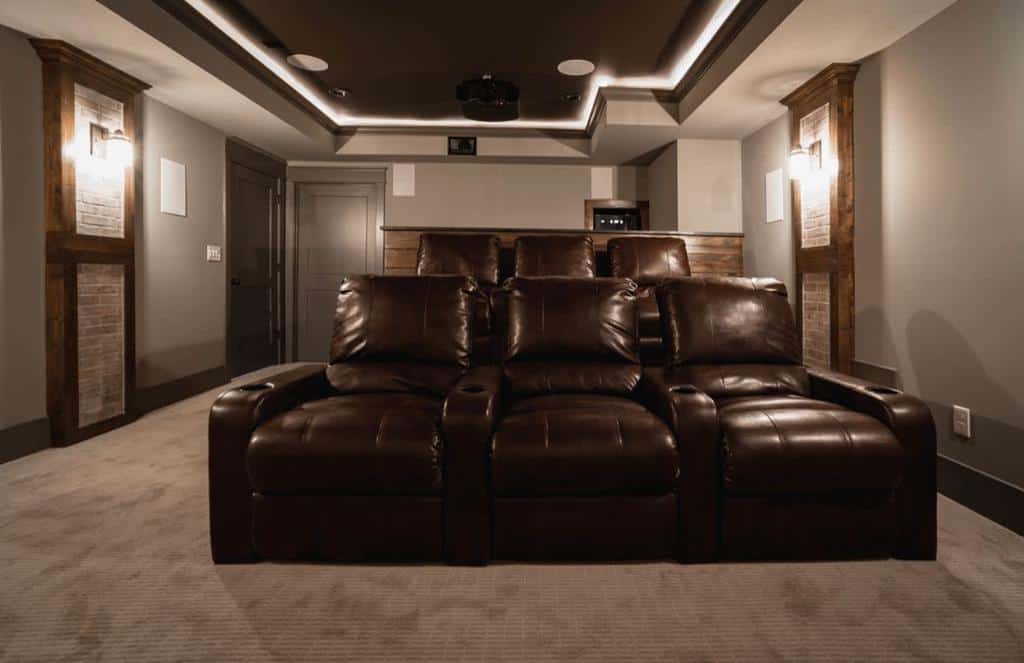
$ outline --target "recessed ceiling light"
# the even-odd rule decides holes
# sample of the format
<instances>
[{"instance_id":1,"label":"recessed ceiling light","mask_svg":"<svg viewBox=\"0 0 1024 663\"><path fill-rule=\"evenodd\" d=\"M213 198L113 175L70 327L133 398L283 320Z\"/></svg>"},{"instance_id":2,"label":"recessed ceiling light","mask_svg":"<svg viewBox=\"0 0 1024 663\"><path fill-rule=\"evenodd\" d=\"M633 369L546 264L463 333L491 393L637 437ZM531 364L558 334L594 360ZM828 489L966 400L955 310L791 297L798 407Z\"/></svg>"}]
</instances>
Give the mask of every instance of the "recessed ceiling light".
<instances>
[{"instance_id":1,"label":"recessed ceiling light","mask_svg":"<svg viewBox=\"0 0 1024 663\"><path fill-rule=\"evenodd\" d=\"M595 69L595 65L590 61L582 59L569 59L558 64L557 69L560 73L570 76L585 76L591 74Z\"/></svg>"},{"instance_id":2,"label":"recessed ceiling light","mask_svg":"<svg viewBox=\"0 0 1024 663\"><path fill-rule=\"evenodd\" d=\"M328 94L333 97L340 98L345 98L351 94L351 90L341 87L333 87L328 90Z\"/></svg>"},{"instance_id":3,"label":"recessed ceiling light","mask_svg":"<svg viewBox=\"0 0 1024 663\"><path fill-rule=\"evenodd\" d=\"M308 71L323 71L328 69L328 63L322 59L308 54L292 54L285 59L291 66Z\"/></svg>"}]
</instances>

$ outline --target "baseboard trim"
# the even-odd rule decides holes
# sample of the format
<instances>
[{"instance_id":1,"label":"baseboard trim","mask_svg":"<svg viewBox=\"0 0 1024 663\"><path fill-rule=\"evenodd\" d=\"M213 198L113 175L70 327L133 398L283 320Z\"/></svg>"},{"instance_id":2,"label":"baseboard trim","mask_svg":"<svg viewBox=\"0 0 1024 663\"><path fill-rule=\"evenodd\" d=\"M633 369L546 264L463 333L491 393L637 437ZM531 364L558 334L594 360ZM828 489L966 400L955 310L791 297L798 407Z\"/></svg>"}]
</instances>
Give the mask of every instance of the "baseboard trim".
<instances>
[{"instance_id":1,"label":"baseboard trim","mask_svg":"<svg viewBox=\"0 0 1024 663\"><path fill-rule=\"evenodd\" d=\"M1014 485L940 454L937 458L938 491L951 499L1017 533L1024 536L1024 491Z\"/></svg>"},{"instance_id":2,"label":"baseboard trim","mask_svg":"<svg viewBox=\"0 0 1024 663\"><path fill-rule=\"evenodd\" d=\"M866 380L885 386L894 388L898 388L898 373L894 368L855 359L852 367L854 376Z\"/></svg>"},{"instance_id":3,"label":"baseboard trim","mask_svg":"<svg viewBox=\"0 0 1024 663\"><path fill-rule=\"evenodd\" d=\"M0 464L5 463L23 457L50 447L50 434L48 418L40 418L0 430Z\"/></svg>"},{"instance_id":4,"label":"baseboard trim","mask_svg":"<svg viewBox=\"0 0 1024 663\"><path fill-rule=\"evenodd\" d=\"M231 380L226 366L221 366L216 368L187 376L165 383L148 387L144 387L136 389L135 406L137 414L141 415L185 399L224 384Z\"/></svg>"}]
</instances>

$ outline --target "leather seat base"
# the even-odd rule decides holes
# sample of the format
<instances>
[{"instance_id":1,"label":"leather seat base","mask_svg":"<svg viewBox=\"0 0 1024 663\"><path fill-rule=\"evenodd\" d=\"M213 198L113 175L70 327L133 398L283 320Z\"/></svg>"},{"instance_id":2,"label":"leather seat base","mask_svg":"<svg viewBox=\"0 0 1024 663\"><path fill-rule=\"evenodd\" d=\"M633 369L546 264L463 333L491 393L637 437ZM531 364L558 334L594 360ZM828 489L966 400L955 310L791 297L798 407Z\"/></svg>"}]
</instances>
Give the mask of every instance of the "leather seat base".
<instances>
[{"instance_id":1,"label":"leather seat base","mask_svg":"<svg viewBox=\"0 0 1024 663\"><path fill-rule=\"evenodd\" d=\"M897 534L895 511L888 496L867 495L819 496L732 497L724 500L722 507L722 558L736 560L774 559L779 560L866 558L890 556L896 546Z\"/></svg>"},{"instance_id":2,"label":"leather seat base","mask_svg":"<svg viewBox=\"0 0 1024 663\"><path fill-rule=\"evenodd\" d=\"M678 477L678 456L673 435L662 421L635 401L612 396L563 394L526 399L511 406L510 412L499 424L492 442L491 466L494 494L499 497L602 496L627 495L663 495L674 492Z\"/></svg>"},{"instance_id":3,"label":"leather seat base","mask_svg":"<svg viewBox=\"0 0 1024 663\"><path fill-rule=\"evenodd\" d=\"M724 460L724 489L732 495L868 493L892 493L903 470L904 454L899 442L888 428L878 420L832 403L796 396L782 395L721 400L719 404Z\"/></svg>"},{"instance_id":4,"label":"leather seat base","mask_svg":"<svg viewBox=\"0 0 1024 663\"><path fill-rule=\"evenodd\" d=\"M495 500L493 557L497 559L541 561L568 560L645 560L675 558L678 532L677 498L674 494L657 497L545 498L504 498Z\"/></svg>"},{"instance_id":5,"label":"leather seat base","mask_svg":"<svg viewBox=\"0 0 1024 663\"><path fill-rule=\"evenodd\" d=\"M433 497L275 496L255 494L253 498L253 542L256 553L264 559L291 560L372 561L419 562L439 561L442 557L442 499Z\"/></svg>"}]
</instances>

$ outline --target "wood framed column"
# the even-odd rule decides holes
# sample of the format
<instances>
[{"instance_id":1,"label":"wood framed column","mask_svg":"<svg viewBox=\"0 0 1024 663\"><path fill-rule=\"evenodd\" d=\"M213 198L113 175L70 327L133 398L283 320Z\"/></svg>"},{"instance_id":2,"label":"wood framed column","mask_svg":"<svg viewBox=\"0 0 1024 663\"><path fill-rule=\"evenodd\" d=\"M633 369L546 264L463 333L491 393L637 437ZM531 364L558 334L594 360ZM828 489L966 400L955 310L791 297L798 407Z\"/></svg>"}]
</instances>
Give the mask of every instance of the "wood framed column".
<instances>
[{"instance_id":1,"label":"wood framed column","mask_svg":"<svg viewBox=\"0 0 1024 663\"><path fill-rule=\"evenodd\" d=\"M135 182L141 182L140 131L136 99L148 85L59 40L31 40L42 62L46 232L47 400L53 445L67 445L121 425L132 419L135 383L134 320ZM118 129L133 145L134 159L131 165L118 165L106 139Z\"/></svg>"},{"instance_id":2,"label":"wood framed column","mask_svg":"<svg viewBox=\"0 0 1024 663\"><path fill-rule=\"evenodd\" d=\"M796 284L796 315L803 345L805 363L809 366L851 373L854 351L854 220L853 87L859 64L832 64L780 101L789 108L791 149L803 148L812 154L810 172L804 177L792 181L792 213Z\"/></svg>"}]
</instances>

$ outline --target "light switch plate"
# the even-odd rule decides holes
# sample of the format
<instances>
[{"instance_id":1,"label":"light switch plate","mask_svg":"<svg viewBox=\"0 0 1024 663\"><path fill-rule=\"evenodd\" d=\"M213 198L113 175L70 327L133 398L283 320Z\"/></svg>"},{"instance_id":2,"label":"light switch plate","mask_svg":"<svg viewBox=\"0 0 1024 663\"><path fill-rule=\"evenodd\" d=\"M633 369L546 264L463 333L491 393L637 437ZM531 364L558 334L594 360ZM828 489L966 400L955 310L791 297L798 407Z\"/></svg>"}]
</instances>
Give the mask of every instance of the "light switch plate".
<instances>
[{"instance_id":1,"label":"light switch plate","mask_svg":"<svg viewBox=\"0 0 1024 663\"><path fill-rule=\"evenodd\" d=\"M222 255L221 246L217 245L206 245L206 260L209 262L222 262Z\"/></svg>"},{"instance_id":2,"label":"light switch plate","mask_svg":"<svg viewBox=\"0 0 1024 663\"><path fill-rule=\"evenodd\" d=\"M953 405L953 430L954 434L968 439L972 437L971 422L971 409L961 406Z\"/></svg>"}]
</instances>

